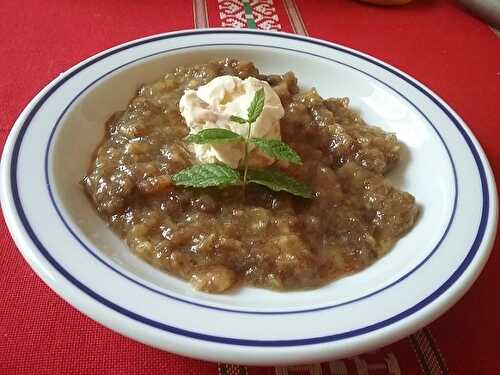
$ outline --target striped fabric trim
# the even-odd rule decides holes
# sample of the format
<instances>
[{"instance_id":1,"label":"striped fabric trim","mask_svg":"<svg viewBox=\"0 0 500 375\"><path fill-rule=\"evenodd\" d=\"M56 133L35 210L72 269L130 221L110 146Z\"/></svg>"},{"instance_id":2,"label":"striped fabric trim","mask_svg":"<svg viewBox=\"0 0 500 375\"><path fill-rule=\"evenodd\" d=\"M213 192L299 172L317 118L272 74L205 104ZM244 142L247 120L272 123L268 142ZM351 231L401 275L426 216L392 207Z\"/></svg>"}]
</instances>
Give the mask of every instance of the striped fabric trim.
<instances>
[{"instance_id":1,"label":"striped fabric trim","mask_svg":"<svg viewBox=\"0 0 500 375\"><path fill-rule=\"evenodd\" d=\"M218 363L218 375L248 375L248 370L246 366L241 366L235 365Z\"/></svg>"},{"instance_id":2,"label":"striped fabric trim","mask_svg":"<svg viewBox=\"0 0 500 375\"><path fill-rule=\"evenodd\" d=\"M491 26L490 27L490 28L497 37L500 37L500 30L495 28Z\"/></svg>"},{"instance_id":3,"label":"striped fabric trim","mask_svg":"<svg viewBox=\"0 0 500 375\"><path fill-rule=\"evenodd\" d=\"M311 365L298 366L282 367L275 367L275 375L324 375L321 364L315 364Z\"/></svg>"},{"instance_id":4,"label":"striped fabric trim","mask_svg":"<svg viewBox=\"0 0 500 375\"><path fill-rule=\"evenodd\" d=\"M294 31L296 34L308 36L309 35L307 31L306 27L300 14L300 12L294 0L282 0Z\"/></svg>"},{"instance_id":5,"label":"striped fabric trim","mask_svg":"<svg viewBox=\"0 0 500 375\"><path fill-rule=\"evenodd\" d=\"M349 373L346 363L342 360L338 360L328 363L328 369L327 367L328 374L335 375L348 375ZM323 372L327 373L326 371Z\"/></svg>"},{"instance_id":6,"label":"striped fabric trim","mask_svg":"<svg viewBox=\"0 0 500 375\"><path fill-rule=\"evenodd\" d=\"M207 7L206 0L193 0L193 8L194 26L196 29L203 28L207 28L209 27Z\"/></svg>"},{"instance_id":7,"label":"striped fabric trim","mask_svg":"<svg viewBox=\"0 0 500 375\"><path fill-rule=\"evenodd\" d=\"M447 366L441 353L437 346L429 328L427 327L408 337L416 354L417 358L422 370L425 375L448 375L449 371Z\"/></svg>"}]
</instances>

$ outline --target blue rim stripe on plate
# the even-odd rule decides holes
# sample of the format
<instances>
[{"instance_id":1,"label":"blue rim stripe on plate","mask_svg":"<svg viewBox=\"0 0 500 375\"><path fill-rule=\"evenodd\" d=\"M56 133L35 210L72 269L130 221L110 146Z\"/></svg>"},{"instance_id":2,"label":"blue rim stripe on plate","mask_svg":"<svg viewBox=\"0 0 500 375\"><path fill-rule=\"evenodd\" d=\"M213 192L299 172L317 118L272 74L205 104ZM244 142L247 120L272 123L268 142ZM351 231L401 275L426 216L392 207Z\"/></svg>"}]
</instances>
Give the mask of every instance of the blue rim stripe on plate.
<instances>
[{"instance_id":1,"label":"blue rim stripe on plate","mask_svg":"<svg viewBox=\"0 0 500 375\"><path fill-rule=\"evenodd\" d=\"M254 34L246 30L208 31L202 30L159 36L122 46L106 53L80 66L53 86L34 106L20 130L14 146L11 168L11 184L14 203L18 211L19 217L27 233L43 256L69 281L86 294L113 310L143 324L176 334L201 340L235 345L264 347L308 345L335 341L357 336L383 328L404 318L422 309L446 291L462 274L471 262L476 254L482 241L488 221L489 209L489 191L484 168L480 156L474 146L473 142L458 121L446 107L422 87L400 73L376 61L352 51L346 50L341 47L315 40L289 35L261 32L259 34L311 43L338 50L368 61L394 74L414 87L424 94L442 110L453 123L464 138L476 162L481 182L483 202L480 224L474 241L467 255L457 269L440 287L427 297L412 307L383 321L368 326L338 334L304 339L280 340L252 340L213 336L181 329L148 319L113 303L99 295L78 281L55 261L35 235L26 217L19 198L17 184L17 162L20 145L28 124L46 99L71 76L84 69L88 66L110 55L125 49L134 47L141 44L174 37L211 33L223 33Z\"/></svg>"},{"instance_id":2,"label":"blue rim stripe on plate","mask_svg":"<svg viewBox=\"0 0 500 375\"><path fill-rule=\"evenodd\" d=\"M60 219L66 228L82 247L100 262L121 276L134 283L150 291L174 300L205 308L222 311L245 314L277 315L280 314L294 314L312 312L335 308L359 301L373 296L397 284L407 278L424 264L432 257L446 237L455 215L458 196L458 185L455 165L450 152L440 133L435 126L421 110L405 96L400 92L374 76L357 68L343 62L312 53L294 49L267 45L243 43L212 43L210 44L191 45L187 47L181 47L164 50L145 56L138 58L113 69L96 79L79 92L68 104L59 116L52 130L46 147L45 158L45 178L51 201ZM153 288L127 275L112 265L107 262L94 251L77 235L64 218L58 205L56 204L48 174L49 152L52 145L52 140L60 124L61 120L72 105L83 93L103 78L121 69L126 66L148 58L170 52L199 47L208 47L210 46L250 46L265 47L273 49L280 49L310 55L340 64L366 75L392 90L401 97L414 108L427 122L439 138L449 158L453 174L455 193L453 201L453 206L449 221L440 239L426 257L416 266L398 279L379 289L357 298L337 304L308 309L284 311L251 311L231 309L204 304L191 301L178 297L169 294Z\"/></svg>"}]
</instances>

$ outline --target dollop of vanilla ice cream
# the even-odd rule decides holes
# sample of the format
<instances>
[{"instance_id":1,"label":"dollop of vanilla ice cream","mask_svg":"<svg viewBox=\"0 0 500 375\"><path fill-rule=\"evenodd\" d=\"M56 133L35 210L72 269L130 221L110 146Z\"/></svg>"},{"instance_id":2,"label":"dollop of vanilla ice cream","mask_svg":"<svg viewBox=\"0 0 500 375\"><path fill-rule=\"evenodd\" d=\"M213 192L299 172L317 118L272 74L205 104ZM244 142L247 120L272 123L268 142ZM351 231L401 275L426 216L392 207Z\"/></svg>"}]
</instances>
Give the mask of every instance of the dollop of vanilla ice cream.
<instances>
[{"instance_id":1,"label":"dollop of vanilla ice cream","mask_svg":"<svg viewBox=\"0 0 500 375\"><path fill-rule=\"evenodd\" d=\"M267 82L250 77L243 80L237 77L227 75L215 78L205 85L201 86L196 90L186 90L179 103L180 111L188 126L191 134L197 133L205 129L214 128L220 128L227 129L246 137L248 129L248 124L239 124L230 120L231 115L247 118L247 111L256 93L260 88L264 88L265 100L263 110L257 121L252 124L251 131L251 137L274 139L281 139L279 120L284 116L284 109L278 96ZM223 144L215 144L193 145L193 150L199 162L204 163L222 162L236 169L244 157L244 145L240 143L225 143ZM270 164L275 160L255 150L250 145L249 164L253 166L265 166Z\"/></svg>"}]
</instances>

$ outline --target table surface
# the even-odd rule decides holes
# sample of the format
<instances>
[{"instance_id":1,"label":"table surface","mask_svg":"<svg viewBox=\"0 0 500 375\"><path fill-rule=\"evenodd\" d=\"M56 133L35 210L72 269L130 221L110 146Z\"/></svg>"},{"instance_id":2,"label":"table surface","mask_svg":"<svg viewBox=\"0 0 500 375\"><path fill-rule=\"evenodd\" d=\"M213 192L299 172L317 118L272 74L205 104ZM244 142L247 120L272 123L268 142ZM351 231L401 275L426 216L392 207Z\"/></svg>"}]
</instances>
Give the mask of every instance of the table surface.
<instances>
[{"instance_id":1,"label":"table surface","mask_svg":"<svg viewBox=\"0 0 500 375\"><path fill-rule=\"evenodd\" d=\"M62 72L83 59L122 42L153 34L197 27L244 27L278 30L308 35L343 44L375 56L405 71L434 90L458 112L473 131L484 148L496 175L500 177L500 35L455 3L447 0L418 0L401 7L380 7L347 0L267 0L111 1L4 0L0 9L0 44L2 76L0 80L0 145L2 149L11 126L23 108L38 91ZM469 292L443 316L426 328L390 346L352 358L314 365L285 368L260 368L203 362L160 351L135 342L103 327L72 308L47 287L31 270L16 248L1 217L0 227L0 374L345 374L491 374L500 372L500 294L497 289L500 284L500 249L496 246L482 274ZM245 7L252 12L249 20L245 16Z\"/></svg>"}]
</instances>

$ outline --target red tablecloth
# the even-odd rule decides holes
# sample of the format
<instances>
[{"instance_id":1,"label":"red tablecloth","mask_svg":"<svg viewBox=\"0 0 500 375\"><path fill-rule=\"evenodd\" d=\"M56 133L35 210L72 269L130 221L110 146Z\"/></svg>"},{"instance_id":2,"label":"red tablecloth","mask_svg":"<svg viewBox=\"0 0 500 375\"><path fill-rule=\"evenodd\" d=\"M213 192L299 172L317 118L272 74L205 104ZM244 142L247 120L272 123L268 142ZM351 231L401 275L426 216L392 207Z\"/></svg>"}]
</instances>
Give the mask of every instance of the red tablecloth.
<instances>
[{"instance_id":1,"label":"red tablecloth","mask_svg":"<svg viewBox=\"0 0 500 375\"><path fill-rule=\"evenodd\" d=\"M84 58L116 44L147 35L175 30L206 26L253 27L294 32L334 41L371 54L409 73L441 95L468 123L484 147L496 175L500 175L500 40L494 31L449 0L416 0L409 5L391 8L378 7L347 0L256 0L132 1L4 0L0 7L0 144L2 148L13 122L32 96L57 75ZM311 374L500 374L500 294L498 290L500 283L500 249L496 246L484 271L474 286L458 304L430 326L399 342L375 352L344 360L295 368L257 368L216 364L189 359L144 346L102 327L72 308L41 282L22 258L6 229L4 221L0 218L0 374ZM244 15L244 2L252 8L252 17L249 22Z\"/></svg>"}]
</instances>

